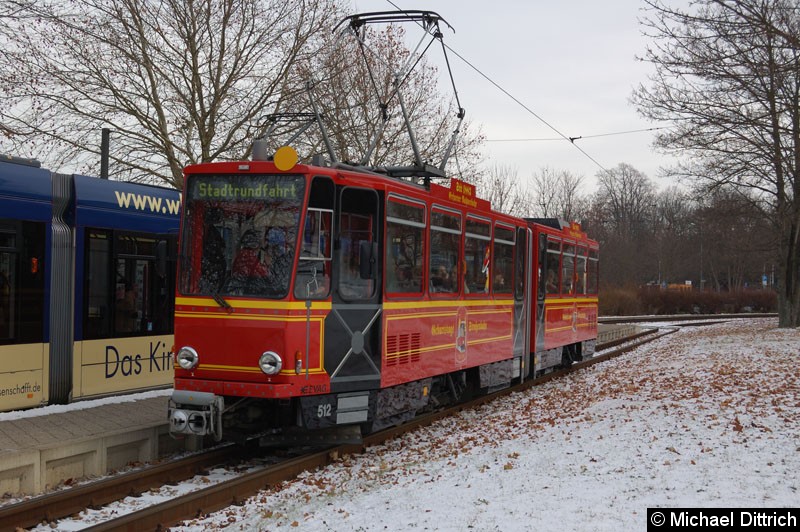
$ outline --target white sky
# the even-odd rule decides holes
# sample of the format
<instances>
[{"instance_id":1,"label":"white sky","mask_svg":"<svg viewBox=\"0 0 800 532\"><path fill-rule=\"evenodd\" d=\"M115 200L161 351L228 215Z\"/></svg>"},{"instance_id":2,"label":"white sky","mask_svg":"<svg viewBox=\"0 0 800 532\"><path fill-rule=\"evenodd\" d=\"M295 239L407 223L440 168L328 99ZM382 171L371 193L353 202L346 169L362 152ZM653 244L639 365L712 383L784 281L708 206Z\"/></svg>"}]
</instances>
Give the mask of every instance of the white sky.
<instances>
[{"instance_id":1,"label":"white sky","mask_svg":"<svg viewBox=\"0 0 800 532\"><path fill-rule=\"evenodd\" d=\"M641 0L573 0L569 2L553 2L522 0L491 2L471 0L437 0L425 2L393 0L400 8L433 10L453 26L455 32L443 30L445 43L542 118L568 137L589 136L652 128L668 124L654 124L640 117L628 100L638 83L645 83L650 66L635 59L635 55L643 55L647 40L642 36L638 20L643 14ZM481 124L488 139L557 138L557 134L495 87L452 53L450 58L460 99L469 119ZM600 168L566 140L520 142L487 142L487 150L493 161L515 167L521 179L527 180L533 172L544 166L585 176L591 186ZM659 166L669 166L675 160L651 150L654 131L577 140L579 146L607 170L624 161L640 170L662 187L671 184L658 177ZM353 0L353 13L394 10L387 0ZM432 48L429 57L438 63L441 52ZM449 80L443 79L442 89L449 89Z\"/></svg>"}]
</instances>

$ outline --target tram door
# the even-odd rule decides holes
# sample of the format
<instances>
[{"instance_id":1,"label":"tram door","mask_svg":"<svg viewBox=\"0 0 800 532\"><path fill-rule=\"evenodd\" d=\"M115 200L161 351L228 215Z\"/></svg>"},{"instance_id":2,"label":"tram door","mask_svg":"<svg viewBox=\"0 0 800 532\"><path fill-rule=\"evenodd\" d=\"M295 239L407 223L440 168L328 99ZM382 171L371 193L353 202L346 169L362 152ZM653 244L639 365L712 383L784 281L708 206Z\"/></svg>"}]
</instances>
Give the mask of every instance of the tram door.
<instances>
[{"instance_id":1,"label":"tram door","mask_svg":"<svg viewBox=\"0 0 800 532\"><path fill-rule=\"evenodd\" d=\"M528 343L528 322L525 293L529 283L527 276L529 269L527 262L527 230L523 228L517 228L516 235L516 245L514 261L514 311L513 334L513 352L515 360L526 356L526 350ZM529 362L525 361L525 369Z\"/></svg>"},{"instance_id":2,"label":"tram door","mask_svg":"<svg viewBox=\"0 0 800 532\"><path fill-rule=\"evenodd\" d=\"M539 232L538 237L537 266L536 309L536 317L534 329L534 338L531 348L532 352L543 351L544 347L545 297L550 285L548 279L551 272L548 268L547 257L548 259L548 247L547 235Z\"/></svg>"},{"instance_id":3,"label":"tram door","mask_svg":"<svg viewBox=\"0 0 800 532\"><path fill-rule=\"evenodd\" d=\"M337 193L333 269L332 309L325 322L325 369L330 376L332 392L337 393L378 388L380 384L381 291L379 237L382 233L379 195L375 190L352 187L339 187Z\"/></svg>"}]
</instances>

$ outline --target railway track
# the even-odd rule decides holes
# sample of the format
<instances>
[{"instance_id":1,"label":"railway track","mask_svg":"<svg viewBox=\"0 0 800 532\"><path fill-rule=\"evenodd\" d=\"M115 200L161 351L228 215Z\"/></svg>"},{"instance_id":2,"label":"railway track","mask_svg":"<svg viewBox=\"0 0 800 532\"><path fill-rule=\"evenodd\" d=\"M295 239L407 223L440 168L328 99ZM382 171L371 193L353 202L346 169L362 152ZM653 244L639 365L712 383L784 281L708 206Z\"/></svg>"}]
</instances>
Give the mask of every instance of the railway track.
<instances>
[{"instance_id":1,"label":"railway track","mask_svg":"<svg viewBox=\"0 0 800 532\"><path fill-rule=\"evenodd\" d=\"M293 458L289 458L209 487L197 490L84 529L94 531L127 530L133 531L158 530L239 503L261 490L294 478L300 473L328 465L337 461L340 455L360 453L367 447L381 443L461 411L471 409L509 394L521 391L615 357L675 331L677 327L664 330L654 329L644 331L636 335L597 346L603 353L565 369L559 370L447 409L421 416L399 427L393 427L365 437L361 445L345 445L333 446ZM242 449L235 446L228 446L172 462L161 464L89 484L35 498L0 509L0 530L31 527L79 513L87 508L94 508L168 484L188 479L212 466L242 461Z\"/></svg>"},{"instance_id":2,"label":"railway track","mask_svg":"<svg viewBox=\"0 0 800 532\"><path fill-rule=\"evenodd\" d=\"M699 314L659 315L637 316L602 317L598 318L598 323L603 324L637 323L658 322L669 322L682 321L693 322L709 320L716 321L747 318L758 318L777 317L777 313L747 313L745 314Z\"/></svg>"},{"instance_id":3,"label":"railway track","mask_svg":"<svg viewBox=\"0 0 800 532\"><path fill-rule=\"evenodd\" d=\"M137 496L156 487L186 480L212 466L239 460L242 454L242 450L230 445L177 460L147 467L139 470L40 496L0 508L0 530L13 530L17 528L29 528L43 522L48 522L75 514L85 509L102 506L129 496Z\"/></svg>"}]
</instances>

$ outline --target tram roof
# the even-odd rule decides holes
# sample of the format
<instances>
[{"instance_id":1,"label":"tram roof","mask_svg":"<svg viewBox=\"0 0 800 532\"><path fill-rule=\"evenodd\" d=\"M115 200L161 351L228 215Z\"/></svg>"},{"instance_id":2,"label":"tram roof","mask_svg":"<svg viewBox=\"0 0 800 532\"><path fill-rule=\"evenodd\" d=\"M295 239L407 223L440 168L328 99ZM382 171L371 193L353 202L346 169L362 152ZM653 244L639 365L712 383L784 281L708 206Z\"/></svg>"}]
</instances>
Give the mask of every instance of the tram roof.
<instances>
[{"instance_id":1,"label":"tram roof","mask_svg":"<svg viewBox=\"0 0 800 532\"><path fill-rule=\"evenodd\" d=\"M318 166L299 163L287 170L279 170L272 161L256 160L243 160L202 163L188 166L184 169L184 177L201 174L210 175L235 174L242 175L262 173L269 174L292 174L338 176L345 178L353 185L364 186L399 193L423 194L432 200L448 203L454 208L477 211L499 217L509 217L502 213L491 210L490 201L477 197L476 186L454 178L443 180L442 184L430 182L426 185L368 169L340 163L330 166Z\"/></svg>"},{"instance_id":2,"label":"tram roof","mask_svg":"<svg viewBox=\"0 0 800 532\"><path fill-rule=\"evenodd\" d=\"M124 229L135 231L158 233L176 233L179 225L180 193L175 189L132 183L106 180L80 175L73 175L74 181L77 217L75 222L79 225L106 228Z\"/></svg>"},{"instance_id":3,"label":"tram roof","mask_svg":"<svg viewBox=\"0 0 800 532\"><path fill-rule=\"evenodd\" d=\"M49 221L52 217L52 185L49 171L38 167L9 160L0 159L0 212L4 218L10 218L24 220Z\"/></svg>"}]
</instances>

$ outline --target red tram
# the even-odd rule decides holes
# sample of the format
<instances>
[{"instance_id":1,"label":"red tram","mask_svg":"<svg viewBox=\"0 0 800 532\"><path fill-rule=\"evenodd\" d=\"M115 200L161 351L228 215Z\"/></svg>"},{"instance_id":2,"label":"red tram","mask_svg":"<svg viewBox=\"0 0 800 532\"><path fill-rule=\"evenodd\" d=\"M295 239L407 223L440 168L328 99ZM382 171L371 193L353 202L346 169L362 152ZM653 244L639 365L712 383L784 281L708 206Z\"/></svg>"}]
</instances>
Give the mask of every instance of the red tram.
<instances>
[{"instance_id":1,"label":"red tram","mask_svg":"<svg viewBox=\"0 0 800 532\"><path fill-rule=\"evenodd\" d=\"M552 219L520 219L492 211L488 202L479 198L474 186L452 178L448 187L432 183L418 184L344 165L318 166L295 164L296 156L282 147L274 159L200 164L186 168L175 320L175 379L169 414L172 433L231 439L259 439L262 444L313 438L339 442L401 422L427 409L500 388L593 354L597 332L598 245L579 226Z\"/></svg>"}]
</instances>

